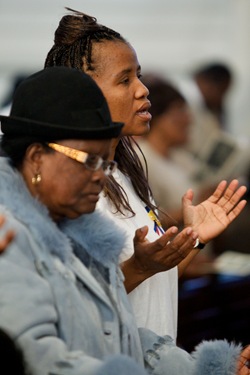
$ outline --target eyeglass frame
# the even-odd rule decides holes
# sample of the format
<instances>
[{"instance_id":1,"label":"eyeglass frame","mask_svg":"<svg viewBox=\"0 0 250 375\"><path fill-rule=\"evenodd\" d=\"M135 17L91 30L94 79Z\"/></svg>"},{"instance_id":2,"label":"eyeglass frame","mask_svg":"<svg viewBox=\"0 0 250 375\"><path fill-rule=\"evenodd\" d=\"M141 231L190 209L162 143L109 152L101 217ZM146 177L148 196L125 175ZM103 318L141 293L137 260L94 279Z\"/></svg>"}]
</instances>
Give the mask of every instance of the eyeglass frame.
<instances>
[{"instance_id":1,"label":"eyeglass frame","mask_svg":"<svg viewBox=\"0 0 250 375\"><path fill-rule=\"evenodd\" d=\"M45 144L50 148L58 152L63 154L68 157L82 164L89 170L94 172L101 168L106 176L110 175L116 170L117 166L117 162L113 160L105 160L100 156L94 154L90 154L86 152L75 149L67 146L62 145L55 143L49 142ZM98 158L95 167L92 167L86 163L89 156L94 156Z\"/></svg>"}]
</instances>

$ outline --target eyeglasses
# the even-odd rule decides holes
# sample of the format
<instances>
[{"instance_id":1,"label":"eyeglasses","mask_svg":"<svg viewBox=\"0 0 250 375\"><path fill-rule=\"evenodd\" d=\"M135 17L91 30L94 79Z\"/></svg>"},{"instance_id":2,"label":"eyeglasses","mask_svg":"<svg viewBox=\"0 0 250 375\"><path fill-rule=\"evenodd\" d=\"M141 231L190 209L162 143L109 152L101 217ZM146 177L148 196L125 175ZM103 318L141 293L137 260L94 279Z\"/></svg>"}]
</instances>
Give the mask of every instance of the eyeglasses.
<instances>
[{"instance_id":1,"label":"eyeglasses","mask_svg":"<svg viewBox=\"0 0 250 375\"><path fill-rule=\"evenodd\" d=\"M56 151L65 155L70 158L75 160L83 164L84 164L87 169L93 171L97 171L101 167L105 175L110 175L116 170L117 164L115 161L103 160L103 158L97 155L93 154L89 154L85 152L81 151L65 146L54 143L47 143L48 146Z\"/></svg>"}]
</instances>

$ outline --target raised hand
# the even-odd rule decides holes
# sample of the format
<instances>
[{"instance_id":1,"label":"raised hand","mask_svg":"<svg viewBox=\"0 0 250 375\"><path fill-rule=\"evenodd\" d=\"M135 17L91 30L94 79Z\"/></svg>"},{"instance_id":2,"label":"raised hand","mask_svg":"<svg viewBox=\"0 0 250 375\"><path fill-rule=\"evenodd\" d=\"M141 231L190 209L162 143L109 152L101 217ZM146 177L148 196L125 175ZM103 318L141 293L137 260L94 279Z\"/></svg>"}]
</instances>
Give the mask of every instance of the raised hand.
<instances>
[{"instance_id":1,"label":"raised hand","mask_svg":"<svg viewBox=\"0 0 250 375\"><path fill-rule=\"evenodd\" d=\"M247 190L245 186L238 187L239 183L238 180L232 180L228 185L226 181L220 182L212 195L206 200L196 206L192 206L193 194L192 190L188 190L184 196L182 201L183 203L183 211L184 225L193 228L194 231L198 232L200 242L206 243L223 232L242 211L246 204L246 200L242 199Z\"/></svg>"},{"instance_id":2,"label":"raised hand","mask_svg":"<svg viewBox=\"0 0 250 375\"><path fill-rule=\"evenodd\" d=\"M198 234L193 231L192 228L186 228L178 234L178 228L174 226L170 228L158 239L153 242L149 242L146 238L148 231L148 227L146 226L136 230L134 240L134 252L133 256L121 264L122 269L125 277L125 285L127 292L131 291L143 281L156 273L166 271L178 265L193 249Z\"/></svg>"},{"instance_id":3,"label":"raised hand","mask_svg":"<svg viewBox=\"0 0 250 375\"><path fill-rule=\"evenodd\" d=\"M0 253L2 253L7 247L12 240L13 240L14 236L14 232L12 231L8 231L3 238L0 239ZM4 224L5 220L3 216L0 215L0 227Z\"/></svg>"}]
</instances>

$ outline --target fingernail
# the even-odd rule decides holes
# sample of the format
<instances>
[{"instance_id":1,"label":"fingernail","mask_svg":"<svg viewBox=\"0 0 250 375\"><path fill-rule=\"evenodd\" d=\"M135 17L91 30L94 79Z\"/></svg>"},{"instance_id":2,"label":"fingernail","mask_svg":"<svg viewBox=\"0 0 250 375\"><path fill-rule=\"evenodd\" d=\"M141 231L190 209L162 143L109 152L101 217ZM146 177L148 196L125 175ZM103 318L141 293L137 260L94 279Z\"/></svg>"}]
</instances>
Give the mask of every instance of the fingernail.
<instances>
[{"instance_id":1,"label":"fingernail","mask_svg":"<svg viewBox=\"0 0 250 375\"><path fill-rule=\"evenodd\" d=\"M172 233L176 233L178 230L178 228L176 227L172 227L171 231Z\"/></svg>"}]
</instances>

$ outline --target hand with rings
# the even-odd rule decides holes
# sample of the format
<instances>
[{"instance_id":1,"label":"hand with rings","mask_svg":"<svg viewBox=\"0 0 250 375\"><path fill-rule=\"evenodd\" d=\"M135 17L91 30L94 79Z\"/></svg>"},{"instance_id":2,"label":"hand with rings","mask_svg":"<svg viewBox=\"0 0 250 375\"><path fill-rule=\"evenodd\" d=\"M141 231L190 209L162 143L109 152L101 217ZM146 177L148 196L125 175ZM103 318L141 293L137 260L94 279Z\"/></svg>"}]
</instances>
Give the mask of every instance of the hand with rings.
<instances>
[{"instance_id":1,"label":"hand with rings","mask_svg":"<svg viewBox=\"0 0 250 375\"><path fill-rule=\"evenodd\" d=\"M183 214L185 226L192 227L194 231L198 232L200 242L206 243L216 237L224 231L242 211L246 204L246 200L242 199L247 190L246 186L242 186L238 187L239 183L238 180L232 180L228 185L226 181L220 182L211 196L206 200L196 206L192 206L193 194L191 189L184 195L182 200L183 204Z\"/></svg>"},{"instance_id":2,"label":"hand with rings","mask_svg":"<svg viewBox=\"0 0 250 375\"><path fill-rule=\"evenodd\" d=\"M14 237L14 232L10 230L0 239L0 254L5 251L7 247L13 239ZM0 216L0 227L2 227L5 221L4 217L1 214Z\"/></svg>"}]
</instances>

